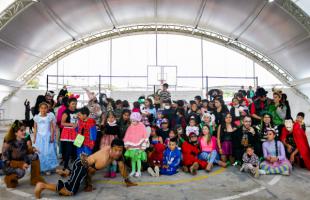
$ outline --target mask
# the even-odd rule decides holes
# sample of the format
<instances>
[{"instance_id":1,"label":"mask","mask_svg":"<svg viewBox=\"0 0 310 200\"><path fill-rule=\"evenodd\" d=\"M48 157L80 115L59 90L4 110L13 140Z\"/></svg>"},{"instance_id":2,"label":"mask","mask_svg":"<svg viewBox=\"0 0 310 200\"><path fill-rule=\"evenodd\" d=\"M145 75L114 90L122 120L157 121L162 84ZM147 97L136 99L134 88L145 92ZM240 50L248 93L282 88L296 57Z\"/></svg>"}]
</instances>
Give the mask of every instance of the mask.
<instances>
[{"instance_id":1,"label":"mask","mask_svg":"<svg viewBox=\"0 0 310 200\"><path fill-rule=\"evenodd\" d=\"M165 105L164 108L165 109L170 109L170 106L169 105Z\"/></svg>"},{"instance_id":2,"label":"mask","mask_svg":"<svg viewBox=\"0 0 310 200\"><path fill-rule=\"evenodd\" d=\"M285 120L285 126L288 131L291 132L293 128L293 124L292 120Z\"/></svg>"}]
</instances>

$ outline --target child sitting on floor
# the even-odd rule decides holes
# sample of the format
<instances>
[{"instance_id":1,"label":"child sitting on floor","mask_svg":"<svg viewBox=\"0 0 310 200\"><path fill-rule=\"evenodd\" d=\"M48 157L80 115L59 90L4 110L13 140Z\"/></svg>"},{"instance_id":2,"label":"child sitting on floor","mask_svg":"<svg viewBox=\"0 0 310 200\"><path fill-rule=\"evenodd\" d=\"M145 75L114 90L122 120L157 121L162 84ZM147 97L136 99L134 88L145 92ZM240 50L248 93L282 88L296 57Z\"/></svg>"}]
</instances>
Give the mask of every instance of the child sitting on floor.
<instances>
[{"instance_id":1,"label":"child sitting on floor","mask_svg":"<svg viewBox=\"0 0 310 200\"><path fill-rule=\"evenodd\" d=\"M181 158L181 153L179 149L177 147L177 142L176 138L173 138L169 140L169 147L165 150L163 160L163 165L160 171L161 174L166 175L172 175L177 173L180 164Z\"/></svg>"},{"instance_id":2,"label":"child sitting on floor","mask_svg":"<svg viewBox=\"0 0 310 200\"><path fill-rule=\"evenodd\" d=\"M161 143L156 143L158 144L153 144L153 146L152 151L148 153L148 164L149 166L147 170L150 175L154 177L158 177L159 175L161 165L162 167L163 158L163 154L165 150L165 145Z\"/></svg>"},{"instance_id":3,"label":"child sitting on floor","mask_svg":"<svg viewBox=\"0 0 310 200\"><path fill-rule=\"evenodd\" d=\"M196 175L199 168L204 169L206 169L207 163L208 162L199 159L198 157L200 153L200 151L197 136L198 134L192 132L187 136L189 137L188 141L185 141L182 145L183 168L184 173L185 172L190 172L192 175Z\"/></svg>"},{"instance_id":4,"label":"child sitting on floor","mask_svg":"<svg viewBox=\"0 0 310 200\"><path fill-rule=\"evenodd\" d=\"M240 170L242 172L248 172L252 174L255 178L258 178L259 176L259 160L258 156L254 153L254 148L252 146L248 146L245 153L243 155L243 159L242 157L243 162L242 166Z\"/></svg>"}]
</instances>

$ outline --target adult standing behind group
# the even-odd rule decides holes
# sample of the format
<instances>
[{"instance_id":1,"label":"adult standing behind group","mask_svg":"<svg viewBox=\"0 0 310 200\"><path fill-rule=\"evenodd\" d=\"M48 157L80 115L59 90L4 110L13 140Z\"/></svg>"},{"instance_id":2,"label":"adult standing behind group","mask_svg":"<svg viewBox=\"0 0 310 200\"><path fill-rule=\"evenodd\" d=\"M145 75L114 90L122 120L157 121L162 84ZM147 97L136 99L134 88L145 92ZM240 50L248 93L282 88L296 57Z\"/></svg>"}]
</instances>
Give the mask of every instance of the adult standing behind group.
<instances>
[{"instance_id":1,"label":"adult standing behind group","mask_svg":"<svg viewBox=\"0 0 310 200\"><path fill-rule=\"evenodd\" d=\"M164 101L169 100L171 101L171 95L169 91L168 90L169 85L166 83L165 82L162 86L162 90L159 94L161 103Z\"/></svg>"},{"instance_id":2,"label":"adult standing behind group","mask_svg":"<svg viewBox=\"0 0 310 200\"><path fill-rule=\"evenodd\" d=\"M250 114L253 120L253 125L259 125L262 119L263 114L267 111L268 111L268 106L270 105L271 101L268 97L267 99L267 94L268 92L263 88L258 88L256 91L256 98L250 106Z\"/></svg>"},{"instance_id":3,"label":"adult standing behind group","mask_svg":"<svg viewBox=\"0 0 310 200\"><path fill-rule=\"evenodd\" d=\"M39 114L39 107L40 103L44 102L44 101L48 103L49 105L49 111L54 113L54 107L56 106L56 102L53 99L55 95L54 91L50 91L52 90L48 91L47 91L45 95L39 95L36 100L35 106L33 107L32 108L32 115L34 116L38 114Z\"/></svg>"}]
</instances>

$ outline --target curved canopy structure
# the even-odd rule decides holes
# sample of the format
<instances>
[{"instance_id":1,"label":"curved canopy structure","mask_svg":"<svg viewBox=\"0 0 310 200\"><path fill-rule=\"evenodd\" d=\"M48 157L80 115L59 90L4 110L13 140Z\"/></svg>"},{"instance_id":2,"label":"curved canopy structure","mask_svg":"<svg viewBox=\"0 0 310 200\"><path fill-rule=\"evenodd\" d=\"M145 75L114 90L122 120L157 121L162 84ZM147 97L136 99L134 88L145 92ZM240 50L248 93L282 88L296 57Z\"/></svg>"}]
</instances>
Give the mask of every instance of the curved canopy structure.
<instances>
[{"instance_id":1,"label":"curved canopy structure","mask_svg":"<svg viewBox=\"0 0 310 200\"><path fill-rule=\"evenodd\" d=\"M305 85L309 82L310 72L310 20L308 15L294 3L289 0L276 0L271 2L267 0L152 0L42 0L18 0L1 13L0 20L0 58L1 82L5 84L9 81L21 80L27 82L37 73L57 58L65 55L87 44L111 37L116 37L139 32L174 32L209 39L238 51L261 63L285 83L297 88L309 97L310 91Z\"/></svg>"}]
</instances>

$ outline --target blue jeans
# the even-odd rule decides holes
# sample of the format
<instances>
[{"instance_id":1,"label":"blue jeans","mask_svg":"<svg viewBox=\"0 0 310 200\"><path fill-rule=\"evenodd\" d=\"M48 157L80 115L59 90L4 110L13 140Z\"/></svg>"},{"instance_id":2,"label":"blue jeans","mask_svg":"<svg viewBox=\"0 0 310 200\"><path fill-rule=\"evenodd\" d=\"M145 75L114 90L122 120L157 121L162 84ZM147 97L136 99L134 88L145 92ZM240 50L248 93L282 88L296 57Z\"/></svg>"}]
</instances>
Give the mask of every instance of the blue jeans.
<instances>
[{"instance_id":1,"label":"blue jeans","mask_svg":"<svg viewBox=\"0 0 310 200\"><path fill-rule=\"evenodd\" d=\"M201 152L199 156L199 159L202 160L207 161L209 163L218 163L219 159L219 158L218 154L216 150L214 150L210 152Z\"/></svg>"}]
</instances>

